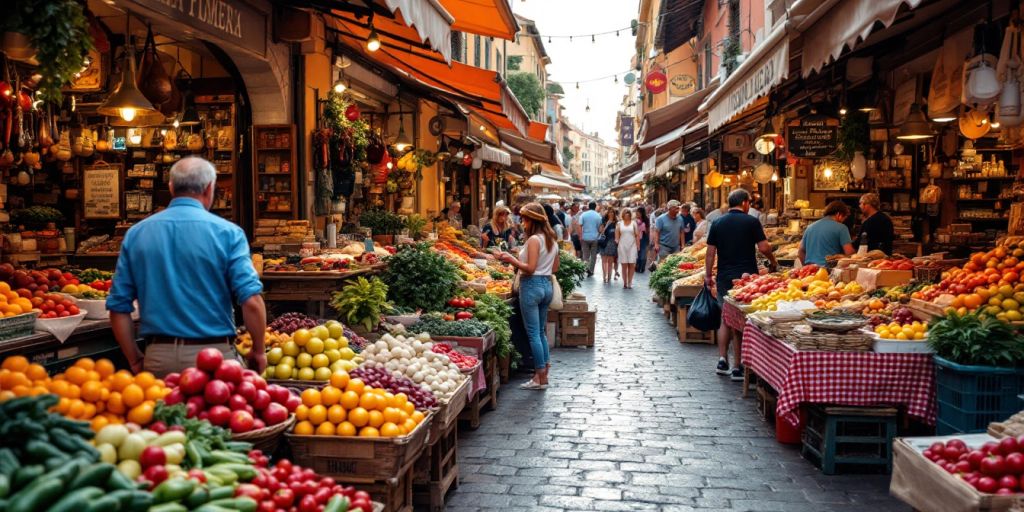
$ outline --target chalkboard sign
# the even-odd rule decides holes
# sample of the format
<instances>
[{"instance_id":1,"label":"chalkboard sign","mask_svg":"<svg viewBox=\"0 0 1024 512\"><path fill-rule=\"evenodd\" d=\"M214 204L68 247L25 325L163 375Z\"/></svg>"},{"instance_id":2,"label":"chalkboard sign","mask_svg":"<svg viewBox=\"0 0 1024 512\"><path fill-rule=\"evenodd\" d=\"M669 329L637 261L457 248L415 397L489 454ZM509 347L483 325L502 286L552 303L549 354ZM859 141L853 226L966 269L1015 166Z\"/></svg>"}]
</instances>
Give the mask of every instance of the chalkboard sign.
<instances>
[{"instance_id":1,"label":"chalkboard sign","mask_svg":"<svg viewBox=\"0 0 1024 512\"><path fill-rule=\"evenodd\" d=\"M100 164L83 170L83 217L87 219L121 219L120 210L120 167Z\"/></svg>"},{"instance_id":2,"label":"chalkboard sign","mask_svg":"<svg viewBox=\"0 0 1024 512\"><path fill-rule=\"evenodd\" d=\"M809 116L799 120L788 126L786 141L789 153L802 158L820 158L828 156L835 152L838 146L839 123L837 119L824 116Z\"/></svg>"}]
</instances>

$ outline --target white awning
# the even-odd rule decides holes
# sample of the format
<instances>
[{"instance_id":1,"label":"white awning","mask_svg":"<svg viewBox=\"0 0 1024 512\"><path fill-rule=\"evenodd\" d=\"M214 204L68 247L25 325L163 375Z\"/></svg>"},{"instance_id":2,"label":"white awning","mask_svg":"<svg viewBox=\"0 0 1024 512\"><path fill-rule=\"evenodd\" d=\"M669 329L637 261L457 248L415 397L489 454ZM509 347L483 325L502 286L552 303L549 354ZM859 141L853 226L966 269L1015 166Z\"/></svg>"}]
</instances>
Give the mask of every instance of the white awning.
<instances>
[{"instance_id":1,"label":"white awning","mask_svg":"<svg viewBox=\"0 0 1024 512\"><path fill-rule=\"evenodd\" d=\"M639 184L643 181L645 177L644 173L637 173L631 177L624 183L619 187L627 187Z\"/></svg>"},{"instance_id":2,"label":"white awning","mask_svg":"<svg viewBox=\"0 0 1024 512\"><path fill-rule=\"evenodd\" d=\"M574 188L568 183L545 176L538 174L530 177L528 182L532 187L547 188L555 188L565 190L574 190Z\"/></svg>"},{"instance_id":3,"label":"white awning","mask_svg":"<svg viewBox=\"0 0 1024 512\"><path fill-rule=\"evenodd\" d=\"M714 131L741 113L748 106L768 93L773 88L788 77L789 39L786 29L786 23L781 23L773 31L729 77L715 92L710 95L699 110L708 112L709 131Z\"/></svg>"},{"instance_id":4,"label":"white awning","mask_svg":"<svg viewBox=\"0 0 1024 512\"><path fill-rule=\"evenodd\" d=\"M834 6L819 20L803 34L804 39L801 62L802 76L806 77L820 70L829 63L839 58L845 49L851 49L870 35L876 22L881 23L883 27L889 27L894 21L902 6L906 5L908 9L915 9L923 0L872 0L864 1L841 2Z\"/></svg>"},{"instance_id":5,"label":"white awning","mask_svg":"<svg viewBox=\"0 0 1024 512\"><path fill-rule=\"evenodd\" d=\"M511 156L509 152L495 147L485 143L483 143L480 148L473 152L474 157L479 157L484 161L492 162L507 166L511 166Z\"/></svg>"},{"instance_id":6,"label":"white awning","mask_svg":"<svg viewBox=\"0 0 1024 512\"><path fill-rule=\"evenodd\" d=\"M456 19L435 0L385 0L385 4L392 12L400 11L402 20L417 31L422 44L429 40L431 48L441 54L447 63L451 64L451 25Z\"/></svg>"},{"instance_id":7,"label":"white awning","mask_svg":"<svg viewBox=\"0 0 1024 512\"><path fill-rule=\"evenodd\" d=\"M655 169L655 176L662 176L667 174L670 169L681 162L683 155L683 151L680 149L673 152L663 159L659 159Z\"/></svg>"}]
</instances>

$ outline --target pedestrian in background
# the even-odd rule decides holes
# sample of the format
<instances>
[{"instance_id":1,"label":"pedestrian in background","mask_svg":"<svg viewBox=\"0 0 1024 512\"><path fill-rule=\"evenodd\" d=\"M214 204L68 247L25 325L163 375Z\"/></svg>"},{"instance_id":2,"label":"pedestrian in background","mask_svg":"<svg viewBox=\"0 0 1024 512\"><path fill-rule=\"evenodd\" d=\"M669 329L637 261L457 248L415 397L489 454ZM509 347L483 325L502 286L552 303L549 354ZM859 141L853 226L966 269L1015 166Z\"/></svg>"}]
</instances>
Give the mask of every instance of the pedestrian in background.
<instances>
[{"instance_id":1,"label":"pedestrian in background","mask_svg":"<svg viewBox=\"0 0 1024 512\"><path fill-rule=\"evenodd\" d=\"M680 214L683 220L684 245L690 245L693 241L694 231L696 227L696 222L691 215L691 205L687 203L680 206Z\"/></svg>"},{"instance_id":2,"label":"pedestrian in background","mask_svg":"<svg viewBox=\"0 0 1024 512\"><path fill-rule=\"evenodd\" d=\"M605 283L610 283L611 279L618 277L618 271L616 261L618 256L618 252L615 233L618 219L617 214L614 208L608 208L602 224L601 231L605 243L601 249L603 278Z\"/></svg>"},{"instance_id":3,"label":"pedestrian in background","mask_svg":"<svg viewBox=\"0 0 1024 512\"><path fill-rule=\"evenodd\" d=\"M646 207L642 206L637 209L637 228L640 234L640 240L637 260L635 268L636 272L643 273L646 271L647 256L650 242L650 231L649 220L647 213Z\"/></svg>"},{"instance_id":4,"label":"pedestrian in background","mask_svg":"<svg viewBox=\"0 0 1024 512\"><path fill-rule=\"evenodd\" d=\"M706 212L706 219L709 224L709 229L711 224L720 217L727 211L727 204L720 205L722 207L717 207L713 204L709 202Z\"/></svg>"},{"instance_id":5,"label":"pedestrian in background","mask_svg":"<svg viewBox=\"0 0 1024 512\"><path fill-rule=\"evenodd\" d=\"M579 203L574 202L570 208L570 224L569 231L571 240L574 248L575 254L578 258L582 258L582 250L581 239L579 234L580 230L580 218L583 213Z\"/></svg>"},{"instance_id":6,"label":"pedestrian in background","mask_svg":"<svg viewBox=\"0 0 1024 512\"><path fill-rule=\"evenodd\" d=\"M628 289L632 289L632 282L635 271L639 250L640 238L639 238L637 221L634 220L632 210L626 207L622 212L621 220L616 224L615 236L618 252L617 257L622 269L623 284L623 288Z\"/></svg>"},{"instance_id":7,"label":"pedestrian in background","mask_svg":"<svg viewBox=\"0 0 1024 512\"><path fill-rule=\"evenodd\" d=\"M691 212L696 223L696 226L693 233L693 243L697 243L706 238L711 225L705 218L704 211L699 208L693 208Z\"/></svg>"},{"instance_id":8,"label":"pedestrian in background","mask_svg":"<svg viewBox=\"0 0 1024 512\"><path fill-rule=\"evenodd\" d=\"M461 203L454 199L449 205L447 215L447 220L452 227L456 229L461 229L464 227L461 213Z\"/></svg>"},{"instance_id":9,"label":"pedestrian in background","mask_svg":"<svg viewBox=\"0 0 1024 512\"><path fill-rule=\"evenodd\" d=\"M591 201L588 206L588 210L583 213L580 217L580 232L581 246L583 258L587 265L588 272L587 273L588 277L593 277L599 249L598 245L601 229L602 219L601 215L597 212L597 202Z\"/></svg>"},{"instance_id":10,"label":"pedestrian in background","mask_svg":"<svg viewBox=\"0 0 1024 512\"><path fill-rule=\"evenodd\" d=\"M541 390L547 389L550 366L549 344L545 331L548 309L553 297L553 288L551 276L559 270L559 250L555 234L550 225L549 215L540 204L534 202L523 206L521 210L524 231L527 239L519 253L518 258L505 251L499 255L500 260L515 266L520 275L519 301L524 324L529 340L534 361L535 371L532 379L520 386L522 389Z\"/></svg>"},{"instance_id":11,"label":"pedestrian in background","mask_svg":"<svg viewBox=\"0 0 1024 512\"><path fill-rule=\"evenodd\" d=\"M651 236L654 244L658 263L681 249L684 238L684 221L680 213L680 203L674 199L667 203L667 212L658 217L655 221Z\"/></svg>"}]
</instances>

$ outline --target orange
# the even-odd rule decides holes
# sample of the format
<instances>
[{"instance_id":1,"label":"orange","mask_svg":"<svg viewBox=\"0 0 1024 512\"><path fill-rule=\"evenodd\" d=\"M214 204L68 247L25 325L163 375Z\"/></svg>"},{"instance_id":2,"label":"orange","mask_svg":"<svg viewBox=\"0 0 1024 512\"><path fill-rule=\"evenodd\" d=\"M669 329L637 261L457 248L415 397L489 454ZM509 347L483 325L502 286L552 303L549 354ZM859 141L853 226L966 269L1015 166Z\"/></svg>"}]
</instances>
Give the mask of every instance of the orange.
<instances>
[{"instance_id":1,"label":"orange","mask_svg":"<svg viewBox=\"0 0 1024 512\"><path fill-rule=\"evenodd\" d=\"M418 424L424 420L425 416L422 412L418 411L415 411L411 413L409 417L413 420L414 420L416 424Z\"/></svg>"},{"instance_id":2,"label":"orange","mask_svg":"<svg viewBox=\"0 0 1024 512\"><path fill-rule=\"evenodd\" d=\"M349 373L343 370L338 371L333 373L329 379L330 385L340 390L345 390L350 378Z\"/></svg>"},{"instance_id":3,"label":"orange","mask_svg":"<svg viewBox=\"0 0 1024 512\"><path fill-rule=\"evenodd\" d=\"M342 391L340 389L333 386L326 386L321 392L321 396L322 404L329 407L338 403L342 395Z\"/></svg>"},{"instance_id":4,"label":"orange","mask_svg":"<svg viewBox=\"0 0 1024 512\"><path fill-rule=\"evenodd\" d=\"M394 407L395 397L392 393L384 391L386 392L383 394L384 400L382 403L382 409L388 407Z\"/></svg>"},{"instance_id":5,"label":"orange","mask_svg":"<svg viewBox=\"0 0 1024 512\"><path fill-rule=\"evenodd\" d=\"M18 355L20 356L11 356L5 359L0 367L9 371L23 373L28 369L29 363L28 358Z\"/></svg>"},{"instance_id":6,"label":"orange","mask_svg":"<svg viewBox=\"0 0 1024 512\"><path fill-rule=\"evenodd\" d=\"M338 436L356 436L356 428L351 422L345 421L337 426L335 434Z\"/></svg>"},{"instance_id":7,"label":"orange","mask_svg":"<svg viewBox=\"0 0 1024 512\"><path fill-rule=\"evenodd\" d=\"M322 405L315 405L309 409L308 420L314 425L319 425L327 420L327 409Z\"/></svg>"},{"instance_id":8,"label":"orange","mask_svg":"<svg viewBox=\"0 0 1024 512\"><path fill-rule=\"evenodd\" d=\"M403 425L406 431L410 433L414 431L418 424L415 420L411 419L405 421Z\"/></svg>"},{"instance_id":9,"label":"orange","mask_svg":"<svg viewBox=\"0 0 1024 512\"><path fill-rule=\"evenodd\" d=\"M368 422L369 426L374 427L380 427L384 422L384 418L383 413L377 410L373 410L368 412Z\"/></svg>"},{"instance_id":10,"label":"orange","mask_svg":"<svg viewBox=\"0 0 1024 512\"><path fill-rule=\"evenodd\" d=\"M353 391L347 391L342 394L339 402L346 410L351 410L359 406L360 399L360 395Z\"/></svg>"},{"instance_id":11,"label":"orange","mask_svg":"<svg viewBox=\"0 0 1024 512\"><path fill-rule=\"evenodd\" d=\"M107 401L106 409L110 412L116 414L124 414L127 410L123 402L121 393L114 391L116 392L111 392L109 397Z\"/></svg>"},{"instance_id":12,"label":"orange","mask_svg":"<svg viewBox=\"0 0 1024 512\"><path fill-rule=\"evenodd\" d=\"M31 395L36 396L49 393L48 389L44 386L40 385L36 385L31 388Z\"/></svg>"},{"instance_id":13,"label":"orange","mask_svg":"<svg viewBox=\"0 0 1024 512\"><path fill-rule=\"evenodd\" d=\"M968 309L975 309L982 304L982 297L978 294L971 294L964 297L963 303L963 307L966 307Z\"/></svg>"},{"instance_id":14,"label":"orange","mask_svg":"<svg viewBox=\"0 0 1024 512\"><path fill-rule=\"evenodd\" d=\"M74 384L68 384L67 390L66 392L66 396L73 399L80 399L81 395L80 387Z\"/></svg>"},{"instance_id":15,"label":"orange","mask_svg":"<svg viewBox=\"0 0 1024 512\"><path fill-rule=\"evenodd\" d=\"M69 410L71 403L71 399L65 398L67 397L62 397L57 404L54 409L58 414L66 415Z\"/></svg>"},{"instance_id":16,"label":"orange","mask_svg":"<svg viewBox=\"0 0 1024 512\"><path fill-rule=\"evenodd\" d=\"M333 423L325 422L316 427L315 435L335 435L335 427Z\"/></svg>"},{"instance_id":17,"label":"orange","mask_svg":"<svg viewBox=\"0 0 1024 512\"><path fill-rule=\"evenodd\" d=\"M397 437L401 435L399 427L395 424L391 422L387 422L382 425L380 429L380 435L383 437Z\"/></svg>"},{"instance_id":18,"label":"orange","mask_svg":"<svg viewBox=\"0 0 1024 512\"><path fill-rule=\"evenodd\" d=\"M308 407L312 407L321 404L321 395L319 390L312 388L306 388L301 394L302 403Z\"/></svg>"},{"instance_id":19,"label":"orange","mask_svg":"<svg viewBox=\"0 0 1024 512\"><path fill-rule=\"evenodd\" d=\"M6 390L2 390L4 391L0 391L0 402L2 402L16 397L16 395L12 392L14 391Z\"/></svg>"},{"instance_id":20,"label":"orange","mask_svg":"<svg viewBox=\"0 0 1024 512\"><path fill-rule=\"evenodd\" d=\"M337 425L345 421L347 416L346 411L342 406L337 404L329 407L327 411L327 421Z\"/></svg>"},{"instance_id":21,"label":"orange","mask_svg":"<svg viewBox=\"0 0 1024 512\"><path fill-rule=\"evenodd\" d=\"M133 383L124 388L122 392L122 399L126 407L133 408L142 403L145 399L145 394L143 389L138 385Z\"/></svg>"},{"instance_id":22,"label":"orange","mask_svg":"<svg viewBox=\"0 0 1024 512\"><path fill-rule=\"evenodd\" d=\"M356 407L350 411L347 418L350 423L357 427L363 427L367 425L369 421L369 413L363 407Z\"/></svg>"},{"instance_id":23,"label":"orange","mask_svg":"<svg viewBox=\"0 0 1024 512\"><path fill-rule=\"evenodd\" d=\"M100 359L95 363L94 370L98 372L102 378L106 378L114 374L115 368L112 362L108 359Z\"/></svg>"},{"instance_id":24,"label":"orange","mask_svg":"<svg viewBox=\"0 0 1024 512\"><path fill-rule=\"evenodd\" d=\"M367 390L381 397L383 397L387 392L385 389L381 388L370 388Z\"/></svg>"},{"instance_id":25,"label":"orange","mask_svg":"<svg viewBox=\"0 0 1024 512\"><path fill-rule=\"evenodd\" d=\"M308 421L302 421L297 423L294 429L294 433L297 435L314 435L314 426Z\"/></svg>"},{"instance_id":26,"label":"orange","mask_svg":"<svg viewBox=\"0 0 1024 512\"><path fill-rule=\"evenodd\" d=\"M415 411L416 411L415 405L411 402L407 402L404 406L404 410L409 414L411 415Z\"/></svg>"},{"instance_id":27,"label":"orange","mask_svg":"<svg viewBox=\"0 0 1024 512\"><path fill-rule=\"evenodd\" d=\"M400 410L392 407L384 408L383 415L385 422L392 423L396 424L402 422Z\"/></svg>"},{"instance_id":28,"label":"orange","mask_svg":"<svg viewBox=\"0 0 1024 512\"><path fill-rule=\"evenodd\" d=\"M89 420L95 416L97 412L97 408L94 404L86 402L83 406L83 410L82 412L81 419Z\"/></svg>"},{"instance_id":29,"label":"orange","mask_svg":"<svg viewBox=\"0 0 1024 512\"><path fill-rule=\"evenodd\" d=\"M10 285L6 282L0 282L0 293L6 293L11 291L11 289Z\"/></svg>"},{"instance_id":30,"label":"orange","mask_svg":"<svg viewBox=\"0 0 1024 512\"><path fill-rule=\"evenodd\" d=\"M410 418L410 415L403 410L399 410L399 413L400 421L398 422L395 423L400 425L405 423L405 421Z\"/></svg>"},{"instance_id":31,"label":"orange","mask_svg":"<svg viewBox=\"0 0 1024 512\"><path fill-rule=\"evenodd\" d=\"M152 402L144 402L129 411L126 417L128 421L141 425L146 425L153 421L154 406Z\"/></svg>"},{"instance_id":32,"label":"orange","mask_svg":"<svg viewBox=\"0 0 1024 512\"><path fill-rule=\"evenodd\" d=\"M97 381L86 381L81 387L81 395L83 400L90 402L98 402L101 398L103 387L101 383Z\"/></svg>"},{"instance_id":33,"label":"orange","mask_svg":"<svg viewBox=\"0 0 1024 512\"><path fill-rule=\"evenodd\" d=\"M304 421L308 419L309 408L303 404L297 406L294 412L296 416L297 421Z\"/></svg>"},{"instance_id":34,"label":"orange","mask_svg":"<svg viewBox=\"0 0 1024 512\"><path fill-rule=\"evenodd\" d=\"M90 425L92 430L97 432L110 423L109 419L104 416L97 416L92 419Z\"/></svg>"},{"instance_id":35,"label":"orange","mask_svg":"<svg viewBox=\"0 0 1024 512\"><path fill-rule=\"evenodd\" d=\"M141 388L146 389L155 384L156 382L156 378L153 374L149 372L143 371L135 376L134 383L140 386Z\"/></svg>"},{"instance_id":36,"label":"orange","mask_svg":"<svg viewBox=\"0 0 1024 512\"><path fill-rule=\"evenodd\" d=\"M75 362L74 366L81 368L88 371L94 369L95 363L93 359L87 357L79 359Z\"/></svg>"},{"instance_id":37,"label":"orange","mask_svg":"<svg viewBox=\"0 0 1024 512\"><path fill-rule=\"evenodd\" d=\"M29 299L23 298L18 298L15 302L22 310L24 312L30 311L33 307L32 303Z\"/></svg>"},{"instance_id":38,"label":"orange","mask_svg":"<svg viewBox=\"0 0 1024 512\"><path fill-rule=\"evenodd\" d=\"M74 384L79 385L83 384L84 382L88 380L88 371L81 367L76 366L72 366L65 371L65 375L68 381Z\"/></svg>"},{"instance_id":39,"label":"orange","mask_svg":"<svg viewBox=\"0 0 1024 512\"><path fill-rule=\"evenodd\" d=\"M346 391L353 391L360 395L364 392L366 386L361 379L350 379L348 383L345 387Z\"/></svg>"},{"instance_id":40,"label":"orange","mask_svg":"<svg viewBox=\"0 0 1024 512\"><path fill-rule=\"evenodd\" d=\"M378 396L373 393L364 393L361 397L359 402L359 406L369 411L379 409L379 403Z\"/></svg>"},{"instance_id":41,"label":"orange","mask_svg":"<svg viewBox=\"0 0 1024 512\"><path fill-rule=\"evenodd\" d=\"M374 437L372 438L380 437L380 433L376 428L372 427L364 427L360 430L359 435L361 437Z\"/></svg>"},{"instance_id":42,"label":"orange","mask_svg":"<svg viewBox=\"0 0 1024 512\"><path fill-rule=\"evenodd\" d=\"M16 375L24 375L3 368L0 372L0 389L5 389L10 390L16 383Z\"/></svg>"},{"instance_id":43,"label":"orange","mask_svg":"<svg viewBox=\"0 0 1024 512\"><path fill-rule=\"evenodd\" d=\"M44 367L38 364L30 364L25 373L28 378L34 381L46 380L49 377L47 372Z\"/></svg>"},{"instance_id":44,"label":"orange","mask_svg":"<svg viewBox=\"0 0 1024 512\"><path fill-rule=\"evenodd\" d=\"M404 393L399 393L394 396L394 404L391 406L400 409L404 409L405 405L408 401L408 396Z\"/></svg>"},{"instance_id":45,"label":"orange","mask_svg":"<svg viewBox=\"0 0 1024 512\"><path fill-rule=\"evenodd\" d=\"M145 399L155 401L163 398L164 394L164 387L154 384L145 389Z\"/></svg>"},{"instance_id":46,"label":"orange","mask_svg":"<svg viewBox=\"0 0 1024 512\"><path fill-rule=\"evenodd\" d=\"M96 381L100 381L101 379L99 373L94 370L91 370L87 372L87 380Z\"/></svg>"},{"instance_id":47,"label":"orange","mask_svg":"<svg viewBox=\"0 0 1024 512\"><path fill-rule=\"evenodd\" d=\"M134 379L131 373L125 370L121 370L113 374L110 388L114 391L123 391L126 387L134 382Z\"/></svg>"},{"instance_id":48,"label":"orange","mask_svg":"<svg viewBox=\"0 0 1024 512\"><path fill-rule=\"evenodd\" d=\"M72 399L66 415L71 418L80 418L84 410L84 404L81 400L77 399Z\"/></svg>"},{"instance_id":49,"label":"orange","mask_svg":"<svg viewBox=\"0 0 1024 512\"><path fill-rule=\"evenodd\" d=\"M19 384L13 387L12 390L15 395L19 397L30 396L31 392L31 388L28 386Z\"/></svg>"}]
</instances>

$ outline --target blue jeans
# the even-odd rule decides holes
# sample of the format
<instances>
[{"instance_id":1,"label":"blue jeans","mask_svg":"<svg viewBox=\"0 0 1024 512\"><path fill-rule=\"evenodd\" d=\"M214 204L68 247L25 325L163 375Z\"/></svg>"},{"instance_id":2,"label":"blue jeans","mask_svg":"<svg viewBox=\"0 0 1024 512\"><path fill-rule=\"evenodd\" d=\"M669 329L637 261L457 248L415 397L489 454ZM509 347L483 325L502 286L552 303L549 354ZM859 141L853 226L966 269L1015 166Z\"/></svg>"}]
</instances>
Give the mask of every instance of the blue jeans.
<instances>
[{"instance_id":1,"label":"blue jeans","mask_svg":"<svg viewBox=\"0 0 1024 512\"><path fill-rule=\"evenodd\" d=\"M527 333L536 369L545 369L550 359L549 346L546 336L546 324L549 305L553 297L553 289L550 276L523 276L520 280L519 301L525 329Z\"/></svg>"}]
</instances>

